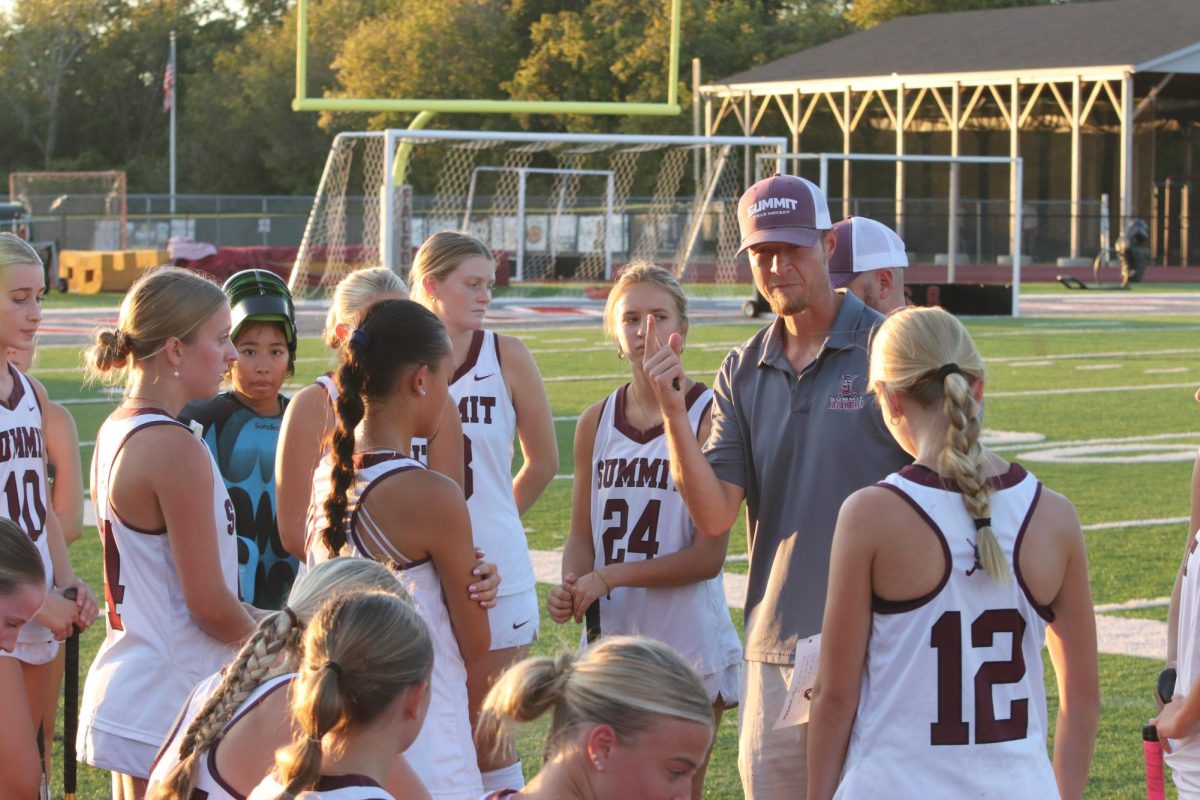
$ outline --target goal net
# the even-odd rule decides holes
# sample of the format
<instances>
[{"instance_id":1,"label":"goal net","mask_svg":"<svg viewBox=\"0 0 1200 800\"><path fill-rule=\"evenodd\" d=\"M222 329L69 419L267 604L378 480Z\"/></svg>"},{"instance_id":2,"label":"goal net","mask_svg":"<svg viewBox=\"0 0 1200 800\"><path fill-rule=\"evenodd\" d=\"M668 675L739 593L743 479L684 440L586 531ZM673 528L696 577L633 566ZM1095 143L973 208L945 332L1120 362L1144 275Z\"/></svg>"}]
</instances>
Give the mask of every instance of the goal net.
<instances>
[{"instance_id":1,"label":"goal net","mask_svg":"<svg viewBox=\"0 0 1200 800\"><path fill-rule=\"evenodd\" d=\"M14 172L9 174L9 199L26 207L31 241L54 242L59 250L117 250L126 248L127 240L126 173L119 171L100 171L96 172Z\"/></svg>"},{"instance_id":2,"label":"goal net","mask_svg":"<svg viewBox=\"0 0 1200 800\"><path fill-rule=\"evenodd\" d=\"M833 219L862 215L891 226L906 243L910 261L945 266L946 283L964 281L974 283L1010 282L1012 286L1012 314L1018 315L1022 263L1030 235L1036 233L1037 217L1032 205L1018 200L1023 197L1023 161L1020 157L988 156L906 155L871 153L805 153L757 154L755 173L760 178L779 172L801 175L814 181L825 191ZM880 187L892 188L891 196L881 196ZM997 279L997 267L1004 267L1002 278Z\"/></svg>"},{"instance_id":3,"label":"goal net","mask_svg":"<svg viewBox=\"0 0 1200 800\"><path fill-rule=\"evenodd\" d=\"M405 276L417 247L431 234L444 230L468 230L494 250L514 280L605 280L628 261L649 260L668 268L684 281L745 282L734 261L738 239L735 203L751 177L749 166L760 153L782 153L786 140L766 137L704 137L391 130L337 135L331 148L290 280L294 292L326 293L347 273L362 267L384 265Z\"/></svg>"}]
</instances>

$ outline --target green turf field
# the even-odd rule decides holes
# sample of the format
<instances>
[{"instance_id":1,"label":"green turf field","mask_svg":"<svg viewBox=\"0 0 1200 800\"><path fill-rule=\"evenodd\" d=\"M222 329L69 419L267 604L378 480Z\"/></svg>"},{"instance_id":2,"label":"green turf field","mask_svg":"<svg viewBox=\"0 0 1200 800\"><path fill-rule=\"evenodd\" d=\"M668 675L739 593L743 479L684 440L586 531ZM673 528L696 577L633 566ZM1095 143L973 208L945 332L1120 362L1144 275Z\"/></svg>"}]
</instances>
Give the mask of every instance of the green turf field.
<instances>
[{"instance_id":1,"label":"green turf field","mask_svg":"<svg viewBox=\"0 0 1200 800\"><path fill-rule=\"evenodd\" d=\"M1029 436L997 446L1006 457L1018 457L1048 485L1074 499L1087 532L1094 594L1098 605L1167 597L1185 538L1190 474L1193 454L1200 443L1200 407L1192 397L1200 378L1200 317L1158 317L1097 321L978 319L967 322L989 364L985 420L988 430ZM1144 794L1140 727L1154 710L1150 694L1160 663L1145 657L1101 655L1103 713L1088 797L1126 800ZM602 340L598 327L544 328L520 333L532 350L546 378L559 436L561 471L570 471L574 417L617 385L628 368ZM112 406L102 386L83 387L77 349L46 347L40 352L34 374L44 381L53 400L68 401L80 427L84 464L89 462L95 431ZM684 361L692 374L708 383L729 347L746 339L758 325L746 323L694 327ZM559 549L568 530L570 479L558 479L526 517L532 549ZM738 798L735 716L728 714L721 726L707 785L709 798ZM76 569L101 594L101 546L93 528L71 550ZM327 368L329 361L316 339L302 342L295 384L302 385ZM540 653L579 641L577 625L558 627L544 617ZM107 797L107 775L82 767L79 798ZM1147 607L1116 612L1122 619L1164 621L1164 600ZM81 668L84 672L104 633L100 623L83 636ZM537 729L522 737L523 762L529 770L540 761ZM731 538L731 556L746 552L743 523ZM1053 721L1055 688L1052 677L1048 682ZM745 572L745 562L734 560L729 571ZM55 774L55 795L62 791L59 775ZM733 613L740 629L741 611Z\"/></svg>"}]
</instances>

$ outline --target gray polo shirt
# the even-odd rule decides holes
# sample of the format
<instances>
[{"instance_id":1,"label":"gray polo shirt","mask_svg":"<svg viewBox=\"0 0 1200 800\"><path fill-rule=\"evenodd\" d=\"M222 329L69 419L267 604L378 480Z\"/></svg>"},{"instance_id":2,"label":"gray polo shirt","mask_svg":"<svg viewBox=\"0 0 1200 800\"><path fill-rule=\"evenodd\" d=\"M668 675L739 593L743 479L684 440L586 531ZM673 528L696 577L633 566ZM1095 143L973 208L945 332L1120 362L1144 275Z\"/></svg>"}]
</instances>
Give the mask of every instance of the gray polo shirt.
<instances>
[{"instance_id":1,"label":"gray polo shirt","mask_svg":"<svg viewBox=\"0 0 1200 800\"><path fill-rule=\"evenodd\" d=\"M785 355L783 319L778 319L727 356L716 378L711 433L704 450L718 478L745 488L750 560L745 612L746 660L776 664L792 664L797 640L820 632L827 587L831 542L840 505L849 495L912 462L887 431L874 396L868 393L868 346L871 329L883 318L852 294L846 293L822 352L798 376Z\"/></svg>"}]
</instances>

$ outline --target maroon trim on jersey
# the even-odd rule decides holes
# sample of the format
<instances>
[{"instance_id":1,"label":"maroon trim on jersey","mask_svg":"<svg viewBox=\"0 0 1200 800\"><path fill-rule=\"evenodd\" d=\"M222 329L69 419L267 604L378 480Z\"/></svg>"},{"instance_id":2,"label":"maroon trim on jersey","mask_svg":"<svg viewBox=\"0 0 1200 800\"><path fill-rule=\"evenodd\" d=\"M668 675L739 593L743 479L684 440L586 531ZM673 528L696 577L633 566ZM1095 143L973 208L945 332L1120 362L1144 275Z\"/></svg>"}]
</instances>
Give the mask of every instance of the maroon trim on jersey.
<instances>
[{"instance_id":1,"label":"maroon trim on jersey","mask_svg":"<svg viewBox=\"0 0 1200 800\"><path fill-rule=\"evenodd\" d=\"M945 560L945 571L937 586L930 592L920 597L908 600L890 600L872 594L872 609L875 614L895 614L914 610L926 604L935 598L947 584L953 565L951 553L945 536L939 527L919 504L901 488L887 482L881 482L874 485L891 491L908 503L913 510L922 518L939 540Z\"/></svg>"},{"instance_id":2,"label":"maroon trim on jersey","mask_svg":"<svg viewBox=\"0 0 1200 800\"><path fill-rule=\"evenodd\" d=\"M1014 544L1013 555L1013 563L1014 571L1017 582L1029 603L1042 618L1048 623L1054 622L1056 618L1054 611L1048 606L1043 605L1036 601L1024 580L1020 566L1020 549L1032 517L1039 503L1043 485L1039 481L1036 486L1034 496L1026 515L1022 522Z\"/></svg>"},{"instance_id":3,"label":"maroon trim on jersey","mask_svg":"<svg viewBox=\"0 0 1200 800\"><path fill-rule=\"evenodd\" d=\"M378 450L374 451L354 454L353 459L355 470L360 470L393 460L399 459L407 457L394 450Z\"/></svg>"},{"instance_id":4,"label":"maroon trim on jersey","mask_svg":"<svg viewBox=\"0 0 1200 800\"><path fill-rule=\"evenodd\" d=\"M163 409L155 407L119 407L110 414L110 418L118 420L123 420L145 415L157 415L166 417L171 420L176 422L191 432L189 427L178 421L176 417Z\"/></svg>"},{"instance_id":5,"label":"maroon trim on jersey","mask_svg":"<svg viewBox=\"0 0 1200 800\"><path fill-rule=\"evenodd\" d=\"M315 791L330 791L353 787L369 787L383 789L377 782L368 776L357 774L345 774L341 775L324 775L320 776L313 787Z\"/></svg>"},{"instance_id":6,"label":"maroon trim on jersey","mask_svg":"<svg viewBox=\"0 0 1200 800\"><path fill-rule=\"evenodd\" d=\"M209 772L213 778L229 795L237 800L245 800L246 796L239 792L226 781L219 772L217 761L217 750L223 740L223 736L235 724L243 718L280 688L288 687L297 676L293 674L282 680L283 676L275 676L280 680L243 709L235 714L223 727L221 736L207 752L206 759Z\"/></svg>"},{"instance_id":7,"label":"maroon trim on jersey","mask_svg":"<svg viewBox=\"0 0 1200 800\"><path fill-rule=\"evenodd\" d=\"M646 430L638 429L628 422L625 409L626 401L626 395L632 384L625 384L617 390L613 419L615 428L627 438L639 444L646 444L653 441L663 435L664 429L662 422ZM697 382L689 389L685 399L685 403L689 414L692 407L707 388L704 384Z\"/></svg>"},{"instance_id":8,"label":"maroon trim on jersey","mask_svg":"<svg viewBox=\"0 0 1200 800\"><path fill-rule=\"evenodd\" d=\"M930 488L959 493L961 492L954 480L942 476L932 469L922 464L914 463L900 469L897 474L901 477L923 486ZM1019 484L1029 473L1018 463L1012 462L1005 473L988 478L987 482L993 489L1002 490L1011 488Z\"/></svg>"},{"instance_id":9,"label":"maroon trim on jersey","mask_svg":"<svg viewBox=\"0 0 1200 800\"><path fill-rule=\"evenodd\" d=\"M451 385L470 372L475 366L478 360L486 334L485 330L479 329L473 332L472 339L468 352L465 359L454 372L450 380Z\"/></svg>"},{"instance_id":10,"label":"maroon trim on jersey","mask_svg":"<svg viewBox=\"0 0 1200 800\"><path fill-rule=\"evenodd\" d=\"M365 545L356 532L356 523L359 511L363 506L369 493L377 484L394 475L413 470L424 470L425 466L415 463L393 469L374 479L360 493L351 513L348 528L348 538L352 539L355 547L372 558L397 571L403 571L430 562L431 556L411 561L392 543L396 554L405 560L400 564L384 553L382 558ZM392 451L392 455L381 459L375 463L382 463L392 460L407 459L407 457ZM368 456L377 454L362 454ZM386 455L384 452L377 455Z\"/></svg>"},{"instance_id":11,"label":"maroon trim on jersey","mask_svg":"<svg viewBox=\"0 0 1200 800\"><path fill-rule=\"evenodd\" d=\"M25 395L25 386L22 380L20 371L11 364L6 362L9 373L13 380L13 387L8 398L0 401L0 405L9 410L16 410L18 404ZM40 410L40 401L38 401L39 408Z\"/></svg>"},{"instance_id":12,"label":"maroon trim on jersey","mask_svg":"<svg viewBox=\"0 0 1200 800\"><path fill-rule=\"evenodd\" d=\"M498 368L502 369L500 339L500 334L496 333L493 337L493 345Z\"/></svg>"},{"instance_id":13,"label":"maroon trim on jersey","mask_svg":"<svg viewBox=\"0 0 1200 800\"><path fill-rule=\"evenodd\" d=\"M332 409L334 406L334 399L331 393L331 386L326 384L319 379L322 377L327 378L334 389L336 389L336 380L333 371L330 371L314 380L314 385L320 386L325 395L326 399Z\"/></svg>"},{"instance_id":14,"label":"maroon trim on jersey","mask_svg":"<svg viewBox=\"0 0 1200 800\"><path fill-rule=\"evenodd\" d=\"M111 486L111 470L123 448L136 433L156 426L177 426L191 433L191 429L173 418L149 422L139 426L126 433L114 451L109 466L108 486ZM163 535L167 533L165 525L161 529L155 530L142 529L132 524L121 515L115 507L110 494L106 499L106 505L116 519L125 527L133 532L146 535ZM166 412L158 409L119 409L113 412L113 417L122 411L131 412L125 418L151 413L171 417Z\"/></svg>"}]
</instances>

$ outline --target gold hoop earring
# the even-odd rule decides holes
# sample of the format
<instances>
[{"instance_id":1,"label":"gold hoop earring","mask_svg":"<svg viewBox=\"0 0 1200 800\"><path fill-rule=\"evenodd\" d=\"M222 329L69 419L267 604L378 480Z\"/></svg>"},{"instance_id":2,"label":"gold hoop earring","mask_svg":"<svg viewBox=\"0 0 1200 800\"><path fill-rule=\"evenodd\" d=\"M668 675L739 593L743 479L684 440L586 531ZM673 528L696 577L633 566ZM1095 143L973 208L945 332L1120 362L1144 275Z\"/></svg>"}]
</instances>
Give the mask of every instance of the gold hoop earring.
<instances>
[{"instance_id":1,"label":"gold hoop earring","mask_svg":"<svg viewBox=\"0 0 1200 800\"><path fill-rule=\"evenodd\" d=\"M622 349L618 347L617 354L617 358L620 360L624 360L625 356Z\"/></svg>"}]
</instances>

